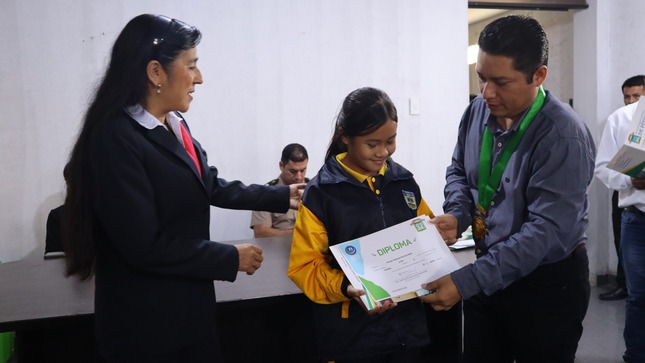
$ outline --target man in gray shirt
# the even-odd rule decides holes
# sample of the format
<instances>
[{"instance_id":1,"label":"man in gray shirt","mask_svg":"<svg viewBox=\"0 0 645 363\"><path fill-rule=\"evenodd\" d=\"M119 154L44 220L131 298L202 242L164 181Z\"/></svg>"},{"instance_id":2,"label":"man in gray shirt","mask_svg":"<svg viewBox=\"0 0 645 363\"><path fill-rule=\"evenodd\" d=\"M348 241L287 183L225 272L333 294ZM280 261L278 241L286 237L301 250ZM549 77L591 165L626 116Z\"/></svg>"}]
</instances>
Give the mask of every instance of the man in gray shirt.
<instances>
[{"instance_id":1,"label":"man in gray shirt","mask_svg":"<svg viewBox=\"0 0 645 363\"><path fill-rule=\"evenodd\" d=\"M299 183L306 183L310 180L305 177L307 169L308 159L308 153L304 146L297 143L292 143L285 146L282 152L279 164L280 174L276 179L270 181L265 185L289 185ZM290 210L285 213L276 213L260 211L252 211L250 226L254 232L254 238L271 237L287 235L292 235L297 215L297 210Z\"/></svg>"},{"instance_id":2,"label":"man in gray shirt","mask_svg":"<svg viewBox=\"0 0 645 363\"><path fill-rule=\"evenodd\" d=\"M548 40L540 24L532 18L521 16L508 16L493 21L480 33L477 69L481 93L467 108L462 118L452 162L447 171L444 208L445 213L434 220L445 240L450 244L472 223L476 247L477 261L423 286L434 292L421 298L436 310L447 310L464 298L464 362L573 362L589 300L588 258L585 249L588 205L587 188L593 176L595 148L590 132L577 114L541 86L547 76Z\"/></svg>"}]
</instances>

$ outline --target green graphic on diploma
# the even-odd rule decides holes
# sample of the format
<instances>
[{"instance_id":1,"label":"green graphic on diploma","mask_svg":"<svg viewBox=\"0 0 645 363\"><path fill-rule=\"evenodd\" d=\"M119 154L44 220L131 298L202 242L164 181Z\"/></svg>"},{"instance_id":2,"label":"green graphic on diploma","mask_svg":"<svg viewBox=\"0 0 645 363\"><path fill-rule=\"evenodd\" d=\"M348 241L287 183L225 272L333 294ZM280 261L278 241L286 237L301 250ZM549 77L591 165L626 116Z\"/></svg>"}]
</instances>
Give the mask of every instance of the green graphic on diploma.
<instances>
[{"instance_id":1,"label":"green graphic on diploma","mask_svg":"<svg viewBox=\"0 0 645 363\"><path fill-rule=\"evenodd\" d=\"M370 310L388 300L402 301L420 296L429 292L421 288L421 284L432 281L459 268L458 263L427 216L420 216L366 236L329 247L353 286L366 291L366 295L361 298L366 307Z\"/></svg>"}]
</instances>

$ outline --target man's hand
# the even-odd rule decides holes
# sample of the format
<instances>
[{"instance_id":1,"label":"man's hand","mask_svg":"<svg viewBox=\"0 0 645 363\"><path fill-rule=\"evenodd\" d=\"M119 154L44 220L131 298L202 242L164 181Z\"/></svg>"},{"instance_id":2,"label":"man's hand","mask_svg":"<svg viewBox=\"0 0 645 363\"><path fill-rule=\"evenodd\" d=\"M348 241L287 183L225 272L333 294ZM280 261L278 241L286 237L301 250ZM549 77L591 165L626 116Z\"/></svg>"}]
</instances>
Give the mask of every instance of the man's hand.
<instances>
[{"instance_id":1,"label":"man's hand","mask_svg":"<svg viewBox=\"0 0 645 363\"><path fill-rule=\"evenodd\" d=\"M297 210L306 186L308 184L304 183L295 183L289 185L290 191L290 209L294 209Z\"/></svg>"},{"instance_id":2,"label":"man's hand","mask_svg":"<svg viewBox=\"0 0 645 363\"><path fill-rule=\"evenodd\" d=\"M432 308L437 311L449 310L450 309L461 300L461 296L456 287L450 275L445 275L437 280L423 285L421 287L432 292L431 293L418 298L423 302L431 304Z\"/></svg>"},{"instance_id":3,"label":"man's hand","mask_svg":"<svg viewBox=\"0 0 645 363\"><path fill-rule=\"evenodd\" d=\"M263 262L262 250L259 246L246 243L244 244L235 245L238 251L239 255L239 264L238 271L246 272L248 276L249 275L253 275L261 266L262 260Z\"/></svg>"},{"instance_id":4,"label":"man's hand","mask_svg":"<svg viewBox=\"0 0 645 363\"><path fill-rule=\"evenodd\" d=\"M431 219L431 221L437 228L440 234L448 246L452 245L456 242L458 238L457 234L458 222L456 217L450 214L444 214Z\"/></svg>"},{"instance_id":5,"label":"man's hand","mask_svg":"<svg viewBox=\"0 0 645 363\"><path fill-rule=\"evenodd\" d=\"M645 188L645 179L641 179L633 178L632 176L631 180L633 187L638 190L644 190Z\"/></svg>"}]
</instances>

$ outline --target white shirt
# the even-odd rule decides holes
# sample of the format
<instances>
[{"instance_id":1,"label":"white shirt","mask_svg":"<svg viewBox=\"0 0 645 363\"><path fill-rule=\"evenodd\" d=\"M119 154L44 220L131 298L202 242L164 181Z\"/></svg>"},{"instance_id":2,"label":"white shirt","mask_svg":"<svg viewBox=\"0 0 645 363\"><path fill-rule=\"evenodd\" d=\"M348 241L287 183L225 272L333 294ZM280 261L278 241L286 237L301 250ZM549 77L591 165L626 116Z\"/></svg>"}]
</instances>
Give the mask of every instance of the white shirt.
<instances>
[{"instance_id":1,"label":"white shirt","mask_svg":"<svg viewBox=\"0 0 645 363\"><path fill-rule=\"evenodd\" d=\"M638 103L636 102L618 109L608 117L599 145L595 165L595 176L605 184L608 188L619 191L619 197L618 206L622 208L629 206L633 206L645 212L645 191L635 189L631 182L631 178L626 175L608 168L607 165L627 139L630 132L629 127L636 108Z\"/></svg>"},{"instance_id":2,"label":"white shirt","mask_svg":"<svg viewBox=\"0 0 645 363\"><path fill-rule=\"evenodd\" d=\"M168 129L165 125L159 122L159 120L142 107L139 103L135 105L124 108L125 112L136 121L145 128L150 130L160 126ZM166 113L165 120L171 128L173 133L179 141L181 145L185 147L181 134L180 123L181 119L173 112Z\"/></svg>"}]
</instances>

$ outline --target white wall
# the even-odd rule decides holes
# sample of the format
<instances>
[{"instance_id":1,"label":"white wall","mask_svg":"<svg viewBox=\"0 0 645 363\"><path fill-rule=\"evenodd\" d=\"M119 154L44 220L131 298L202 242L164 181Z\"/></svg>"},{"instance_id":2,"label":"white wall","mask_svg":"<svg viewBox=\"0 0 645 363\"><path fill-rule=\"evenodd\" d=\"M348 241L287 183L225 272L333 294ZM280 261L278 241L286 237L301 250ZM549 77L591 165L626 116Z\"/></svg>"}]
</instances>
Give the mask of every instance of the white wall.
<instances>
[{"instance_id":1,"label":"white wall","mask_svg":"<svg viewBox=\"0 0 645 363\"><path fill-rule=\"evenodd\" d=\"M62 203L64 188L62 171L90 94L103 71L112 42L128 20L141 13L165 14L199 27L204 36L198 50L205 83L198 87L187 118L193 132L208 152L211 164L218 167L223 178L262 183L277 176L279 154L285 143L298 142L309 148L311 177L320 167L332 130L334 118L342 99L352 90L365 85L385 89L399 109L398 150L395 159L413 171L431 208L440 213L445 170L452 153L459 119L467 103L468 85L466 59L467 33L467 0L455 0L440 3L421 0L327 0L251 0L185 1L155 0L127 1L71 0L66 1L6 0L0 1L0 102L3 112L0 128L0 262L18 259L35 249L43 250L47 211ZM213 209L211 227L213 240L232 240L252 237L248 224L250 212ZM413 116L408 113L408 98L419 98L422 114Z\"/></svg>"}]
</instances>

